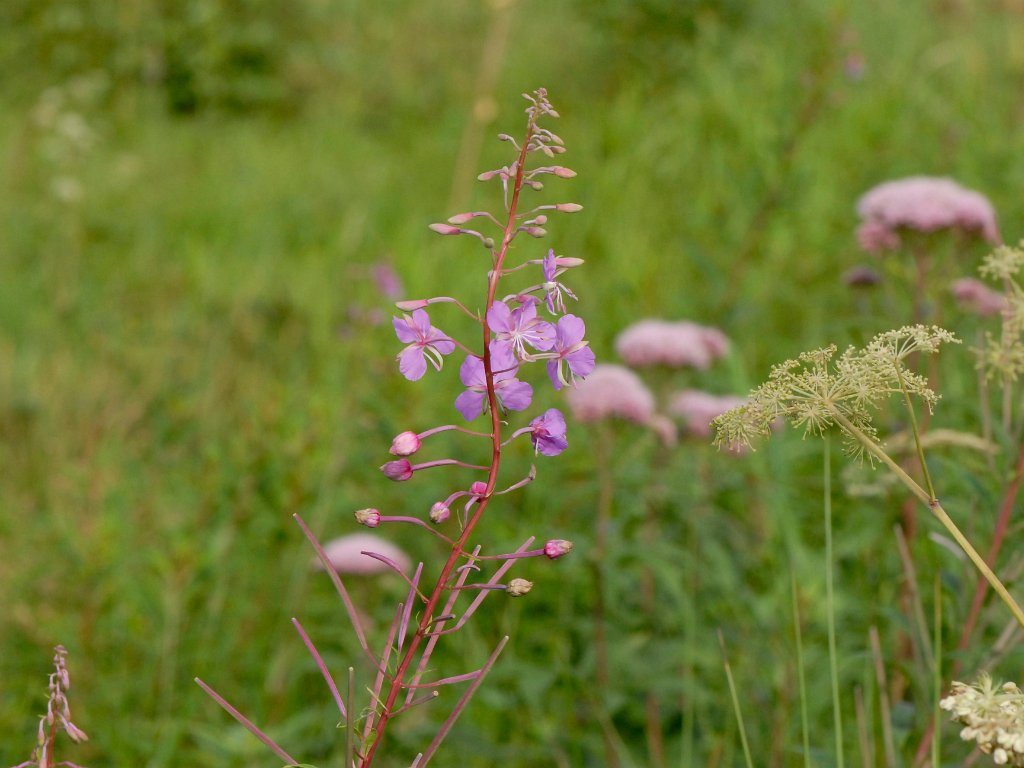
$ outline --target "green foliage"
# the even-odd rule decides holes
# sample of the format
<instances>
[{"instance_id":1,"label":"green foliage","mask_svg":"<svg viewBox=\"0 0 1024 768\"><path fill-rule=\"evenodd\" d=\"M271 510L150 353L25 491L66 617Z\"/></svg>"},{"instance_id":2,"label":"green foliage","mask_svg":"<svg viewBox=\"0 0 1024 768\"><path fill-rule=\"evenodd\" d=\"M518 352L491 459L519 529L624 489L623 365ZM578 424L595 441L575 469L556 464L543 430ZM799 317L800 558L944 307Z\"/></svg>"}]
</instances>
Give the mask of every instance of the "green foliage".
<instances>
[{"instance_id":1,"label":"green foliage","mask_svg":"<svg viewBox=\"0 0 1024 768\"><path fill-rule=\"evenodd\" d=\"M91 737L61 756L82 765L139 766L270 764L264 749L190 682L198 674L304 761L337 765L344 747L328 692L287 620L299 615L337 677L360 656L330 587L289 516L298 511L324 539L353 531L352 510L369 506L422 515L458 475L416 477L421 510L375 473L394 433L451 419L457 365L413 388L397 376L387 305L370 278L370 265L385 259L399 270L409 295L479 295L482 250L437 243L425 227L450 211L454 159L465 146L471 168L494 167L502 148L472 141L518 119L517 93L544 84L559 107L583 212L566 220L560 251L589 260L574 286L599 360L614 360L612 340L625 325L649 314L719 325L734 341L728 366L665 384L744 393L777 361L832 343L860 345L882 330L912 322L907 285L891 278L878 292L851 294L838 276L862 260L853 238L855 199L873 183L911 173L948 174L991 196L1008 239L1016 240L1022 215L1019 103L1024 77L1024 21L1007 9L948 3L805 3L694 11L693 23L671 16L671 46L643 36L669 4L644 3L647 18L612 34L610 23L633 10L520 0L503 10L473 2L131 3L9 0L0 4L0 273L0 765L16 764L31 748L52 646L68 646L75 720ZM556 462L509 450L510 477L538 460L538 481L484 523L494 548L513 548L533 533L574 539L570 558L516 568L537 586L524 600L487 603L479 620L436 658L438 668L463 670L482 660L503 632L514 638L443 750L468 765L607 765L607 738L625 765L650 765L647 696L653 693L667 765L739 764L741 752L715 632L724 633L756 765L791 765L801 740L789 573L796 572L814 764L828 764L832 737L825 626L819 446L789 430L747 456L725 456L694 440L667 455L651 435L628 425L570 426L570 450ZM930 681L892 532L904 498L869 475L870 498L836 489L834 547L841 691L862 689L877 755L881 755L880 695L866 638L873 625L882 635L897 752L908 763L931 714ZM1017 447L1017 434L995 423L982 443L950 440L928 450L945 505L985 552ZM920 585L943 578L945 647L951 649L969 610L974 573L943 545L939 527L923 520L910 544ZM935 428L977 436L984 402L968 352L952 347L939 356ZM59 87L96 141L56 155L33 113L48 88ZM355 581L352 592L379 635L404 591L400 582ZM595 686L595 583L601 566L611 677L604 695ZM960 313L939 285L928 305L967 344L996 327ZM424 706L402 718L393 745L409 761L438 723ZM980 667L1006 621L998 604L984 609L963 669ZM479 64L506 11L510 35L495 82L476 93ZM603 558L595 559L595 513L603 492L611 502L611 530ZM973 275L985 248L965 242L950 250L961 276ZM386 531L415 557L438 554L414 531ZM95 99L75 101L72 85L99 73ZM876 417L894 443L906 424L885 412ZM81 194L68 201L51 182L73 177ZM439 435L436 456L451 455L460 440ZM662 46L621 66L619 52ZM1022 653L1014 646L998 664L1019 668ZM539 385L538 408L561 402ZM847 714L847 745L856 744L854 715ZM686 67L662 68L679 49ZM467 330L453 313L445 330Z\"/></svg>"}]
</instances>

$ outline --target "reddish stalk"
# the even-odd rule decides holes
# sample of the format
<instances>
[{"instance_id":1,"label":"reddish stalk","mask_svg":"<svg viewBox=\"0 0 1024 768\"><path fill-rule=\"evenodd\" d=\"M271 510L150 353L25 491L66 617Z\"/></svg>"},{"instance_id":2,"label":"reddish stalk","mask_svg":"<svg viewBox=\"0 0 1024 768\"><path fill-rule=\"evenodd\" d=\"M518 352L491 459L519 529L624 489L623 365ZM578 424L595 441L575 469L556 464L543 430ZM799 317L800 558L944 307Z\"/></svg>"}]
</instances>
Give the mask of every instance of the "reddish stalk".
<instances>
[{"instance_id":1,"label":"reddish stalk","mask_svg":"<svg viewBox=\"0 0 1024 768\"><path fill-rule=\"evenodd\" d=\"M455 543L426 602L416 631L405 650L390 681L390 688L382 706L373 741L368 748L360 763L361 768L370 768L377 750L383 741L389 723L395 713L394 706L405 684L405 677L423 640L431 633L434 614L446 591L449 579L456 565L466 554L465 547L488 505L496 486L501 458L501 428L490 353L491 330L486 319L487 312L493 306L504 261L517 228L516 213L523 181L527 151L535 129L535 122L539 115L531 112L524 140L521 145L506 223L501 244L492 266L489 280L486 304L481 321L483 334L483 362L491 421L492 454L485 490L475 511ZM464 696L454 712L460 711L465 702Z\"/></svg>"}]
</instances>

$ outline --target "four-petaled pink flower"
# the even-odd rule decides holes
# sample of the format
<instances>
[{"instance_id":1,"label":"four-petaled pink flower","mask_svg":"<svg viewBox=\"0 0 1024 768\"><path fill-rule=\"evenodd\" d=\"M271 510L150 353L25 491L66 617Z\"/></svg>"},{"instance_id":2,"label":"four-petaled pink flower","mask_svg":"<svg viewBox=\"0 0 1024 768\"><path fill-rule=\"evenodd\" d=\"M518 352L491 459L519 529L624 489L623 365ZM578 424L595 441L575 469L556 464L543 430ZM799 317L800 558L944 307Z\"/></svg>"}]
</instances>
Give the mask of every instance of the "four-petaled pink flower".
<instances>
[{"instance_id":1,"label":"four-petaled pink flower","mask_svg":"<svg viewBox=\"0 0 1024 768\"><path fill-rule=\"evenodd\" d=\"M492 342L490 346L490 358L494 381L495 394L499 405L507 410L520 411L529 407L533 394L531 385L515 378L518 367L518 363L509 347ZM468 356L460 368L460 379L467 389L456 398L455 405L457 409L467 420L472 420L481 414L485 408L487 391L485 371L482 359L475 356Z\"/></svg>"},{"instance_id":2,"label":"four-petaled pink flower","mask_svg":"<svg viewBox=\"0 0 1024 768\"><path fill-rule=\"evenodd\" d=\"M548 410L541 416L534 419L530 422L531 440L536 452L546 456L556 456L566 449L568 445L566 437L566 423L560 411L552 408Z\"/></svg>"},{"instance_id":3,"label":"four-petaled pink flower","mask_svg":"<svg viewBox=\"0 0 1024 768\"><path fill-rule=\"evenodd\" d=\"M547 371L555 389L560 390L563 386L574 385L575 377L585 378L593 369L595 364L595 355L583 338L585 333L585 325L583 319L570 314L560 317L556 326L556 337L554 347L554 357L548 360Z\"/></svg>"},{"instance_id":4,"label":"four-petaled pink flower","mask_svg":"<svg viewBox=\"0 0 1024 768\"><path fill-rule=\"evenodd\" d=\"M545 298L548 309L551 314L562 313L566 312L563 293L574 300L578 300L575 294L566 286L555 280L561 274L559 262L552 248L543 260L542 266L544 281L541 287L545 290L546 294Z\"/></svg>"},{"instance_id":5,"label":"four-petaled pink flower","mask_svg":"<svg viewBox=\"0 0 1024 768\"><path fill-rule=\"evenodd\" d=\"M539 351L547 351L552 348L555 338L555 329L553 325L537 317L536 300L532 297L523 297L523 303L515 309L510 309L504 301L496 301L487 313L487 323L491 330L495 332L495 346L512 350L518 358L525 360L530 357L526 349L527 344Z\"/></svg>"},{"instance_id":6,"label":"four-petaled pink flower","mask_svg":"<svg viewBox=\"0 0 1024 768\"><path fill-rule=\"evenodd\" d=\"M415 381L421 378L426 370L427 357L436 370L440 370L443 363L442 355L450 354L455 348L454 342L440 330L431 326L429 316L425 310L417 309L410 314L405 314L401 317L393 317L393 324L398 340L409 345L398 356L400 371L408 380Z\"/></svg>"}]
</instances>

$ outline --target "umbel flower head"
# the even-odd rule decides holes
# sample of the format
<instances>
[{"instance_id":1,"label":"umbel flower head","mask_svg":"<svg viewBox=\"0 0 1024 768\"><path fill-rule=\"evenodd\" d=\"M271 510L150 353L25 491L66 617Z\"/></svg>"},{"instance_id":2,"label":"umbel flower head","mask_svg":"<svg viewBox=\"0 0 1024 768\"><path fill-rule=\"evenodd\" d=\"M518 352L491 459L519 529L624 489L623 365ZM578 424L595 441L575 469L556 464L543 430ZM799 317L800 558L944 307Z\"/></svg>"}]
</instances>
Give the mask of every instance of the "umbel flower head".
<instances>
[{"instance_id":1,"label":"umbel flower head","mask_svg":"<svg viewBox=\"0 0 1024 768\"><path fill-rule=\"evenodd\" d=\"M1024 694L1017 685L1011 682L996 686L988 674L982 674L972 686L958 681L953 683L950 694L940 701L940 707L951 713L951 719L964 725L960 735L963 740L975 742L981 751L992 756L995 765L1024 766Z\"/></svg>"},{"instance_id":2,"label":"umbel flower head","mask_svg":"<svg viewBox=\"0 0 1024 768\"><path fill-rule=\"evenodd\" d=\"M670 321L650 319L637 322L621 332L615 342L616 351L630 367L642 367L661 365L671 367L691 367L703 370L708 368L712 362L726 355L729 350L729 340L721 330L686 321Z\"/></svg>"},{"instance_id":3,"label":"umbel flower head","mask_svg":"<svg viewBox=\"0 0 1024 768\"><path fill-rule=\"evenodd\" d=\"M617 417L643 425L648 424L654 415L655 404L653 395L640 378L633 372L622 366L611 364L601 364L595 366L588 378L568 392L568 401L574 416L581 422L594 422L613 417Z\"/></svg>"},{"instance_id":4,"label":"umbel flower head","mask_svg":"<svg viewBox=\"0 0 1024 768\"><path fill-rule=\"evenodd\" d=\"M994 209L986 197L980 193L963 187L950 179L924 176L915 176L883 183L866 192L857 203L857 211L862 220L857 235L862 248L873 253L899 248L901 230L910 230L927 233L945 229L952 229L977 235L990 242L996 243L1000 240Z\"/></svg>"},{"instance_id":5,"label":"umbel flower head","mask_svg":"<svg viewBox=\"0 0 1024 768\"><path fill-rule=\"evenodd\" d=\"M873 409L892 394L901 393L919 396L931 411L939 396L928 387L926 378L910 370L906 364L907 357L916 353L936 353L941 343L959 343L952 333L936 326L915 325L879 334L863 350L851 347L835 360L836 345L803 353L797 359L785 361L772 369L768 381L752 391L748 402L721 415L713 421L717 445L731 447L750 446L753 436L769 436L773 421L781 418L805 429L805 433L821 435L837 425L843 430L851 453L857 456L863 456L864 443L856 437L857 432L871 440L876 440L876 432L872 424Z\"/></svg>"}]
</instances>

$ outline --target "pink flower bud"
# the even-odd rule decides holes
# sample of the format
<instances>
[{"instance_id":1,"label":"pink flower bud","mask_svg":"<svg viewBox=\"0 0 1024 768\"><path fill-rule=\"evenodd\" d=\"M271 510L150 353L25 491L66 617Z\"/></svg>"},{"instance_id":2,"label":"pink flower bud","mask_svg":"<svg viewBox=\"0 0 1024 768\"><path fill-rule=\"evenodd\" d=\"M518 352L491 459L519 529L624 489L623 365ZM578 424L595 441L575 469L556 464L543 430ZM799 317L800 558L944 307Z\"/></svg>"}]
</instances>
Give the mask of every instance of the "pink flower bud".
<instances>
[{"instance_id":1,"label":"pink flower bud","mask_svg":"<svg viewBox=\"0 0 1024 768\"><path fill-rule=\"evenodd\" d=\"M583 209L582 205L575 203L564 203L555 205L555 210L561 212L566 212L568 213L577 212Z\"/></svg>"},{"instance_id":2,"label":"pink flower bud","mask_svg":"<svg viewBox=\"0 0 1024 768\"><path fill-rule=\"evenodd\" d=\"M433 231L439 234L446 235L458 235L463 231L458 227L443 223L434 223L428 226Z\"/></svg>"},{"instance_id":3,"label":"pink flower bud","mask_svg":"<svg viewBox=\"0 0 1024 768\"><path fill-rule=\"evenodd\" d=\"M413 474L412 466L409 461L403 458L398 460L388 462L382 465L380 469L388 478L394 481L405 481L411 478Z\"/></svg>"},{"instance_id":4,"label":"pink flower bud","mask_svg":"<svg viewBox=\"0 0 1024 768\"><path fill-rule=\"evenodd\" d=\"M541 227L524 227L523 230L524 232L532 237L537 238L541 238L546 234L546 230Z\"/></svg>"},{"instance_id":5,"label":"pink flower bud","mask_svg":"<svg viewBox=\"0 0 1024 768\"><path fill-rule=\"evenodd\" d=\"M404 431L394 438L389 452L393 455L404 457L415 454L419 449L421 445L421 440L415 432L409 431Z\"/></svg>"},{"instance_id":6,"label":"pink flower bud","mask_svg":"<svg viewBox=\"0 0 1024 768\"><path fill-rule=\"evenodd\" d=\"M508 584L506 588L507 594L511 597L519 597L528 593L533 588L533 582L520 578L513 578Z\"/></svg>"},{"instance_id":7,"label":"pink flower bud","mask_svg":"<svg viewBox=\"0 0 1024 768\"><path fill-rule=\"evenodd\" d=\"M544 554L550 559L556 559L569 553L573 548L573 542L566 540L549 540L544 547Z\"/></svg>"},{"instance_id":8,"label":"pink flower bud","mask_svg":"<svg viewBox=\"0 0 1024 768\"><path fill-rule=\"evenodd\" d=\"M442 502L435 502L430 509L429 516L432 522L439 525L444 523L450 516L450 509Z\"/></svg>"},{"instance_id":9,"label":"pink flower bud","mask_svg":"<svg viewBox=\"0 0 1024 768\"><path fill-rule=\"evenodd\" d=\"M476 481L471 484L469 491L473 494L477 496L482 496L486 491L487 486L486 483L480 481Z\"/></svg>"},{"instance_id":10,"label":"pink flower bud","mask_svg":"<svg viewBox=\"0 0 1024 768\"><path fill-rule=\"evenodd\" d=\"M413 311L427 307L429 305L429 301L424 299L418 300L411 300L399 302L396 302L396 307L404 311Z\"/></svg>"},{"instance_id":11,"label":"pink flower bud","mask_svg":"<svg viewBox=\"0 0 1024 768\"><path fill-rule=\"evenodd\" d=\"M374 508L366 508L355 511L354 515L357 522L369 528L374 528L379 526L381 518L380 512Z\"/></svg>"},{"instance_id":12,"label":"pink flower bud","mask_svg":"<svg viewBox=\"0 0 1024 768\"><path fill-rule=\"evenodd\" d=\"M570 168L559 166L553 166L550 171L555 175L561 178L572 178L578 174Z\"/></svg>"},{"instance_id":13,"label":"pink flower bud","mask_svg":"<svg viewBox=\"0 0 1024 768\"><path fill-rule=\"evenodd\" d=\"M455 225L460 225L468 222L478 215L476 212L468 212L454 215L448 218L448 223Z\"/></svg>"},{"instance_id":14,"label":"pink flower bud","mask_svg":"<svg viewBox=\"0 0 1024 768\"><path fill-rule=\"evenodd\" d=\"M576 257L571 257L557 256L555 259L555 263L557 267L571 268L580 266L584 263L583 259Z\"/></svg>"}]
</instances>

